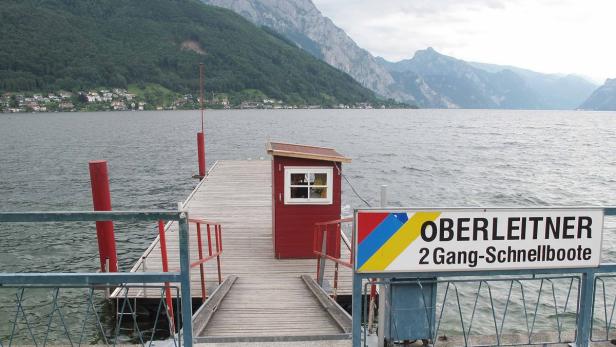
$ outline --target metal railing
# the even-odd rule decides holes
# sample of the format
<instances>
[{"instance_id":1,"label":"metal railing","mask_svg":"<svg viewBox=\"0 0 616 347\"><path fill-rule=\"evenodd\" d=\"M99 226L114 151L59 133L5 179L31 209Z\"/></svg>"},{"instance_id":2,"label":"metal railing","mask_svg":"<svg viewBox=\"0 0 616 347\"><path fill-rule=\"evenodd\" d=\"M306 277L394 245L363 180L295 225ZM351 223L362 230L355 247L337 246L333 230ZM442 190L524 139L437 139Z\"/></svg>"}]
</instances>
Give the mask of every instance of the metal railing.
<instances>
[{"instance_id":1,"label":"metal railing","mask_svg":"<svg viewBox=\"0 0 616 347\"><path fill-rule=\"evenodd\" d=\"M595 276L593 302L593 311L591 323L590 341L594 342L605 341L616 341L616 334L614 331L616 328L613 324L613 317L616 312L616 295L613 291L609 292L609 288L616 288L616 274L612 273L613 274L601 274ZM609 295L613 297L613 300L608 300Z\"/></svg>"},{"instance_id":2,"label":"metal railing","mask_svg":"<svg viewBox=\"0 0 616 347\"><path fill-rule=\"evenodd\" d=\"M354 242L351 242L343 230L343 225L349 227L348 233L352 236L352 231L353 217L348 217L337 220L315 223L314 227L313 252L317 258L317 266L316 281L322 288L325 280L326 259L334 262L334 268L332 293L331 297L336 301L338 292L339 264L353 270L354 256ZM377 288L376 284L372 284L370 289L369 302L368 326L372 328L376 309ZM328 232L334 232L333 238L336 240L333 251L335 255L331 255L332 250L328 249L327 241ZM340 239L342 241L349 252L349 260L345 261L335 254L341 254L341 246ZM382 188L381 195L386 194Z\"/></svg>"},{"instance_id":3,"label":"metal railing","mask_svg":"<svg viewBox=\"0 0 616 347\"><path fill-rule=\"evenodd\" d=\"M207 298L207 289L206 282L205 263L215 258L217 263L217 275L219 286L222 282L221 260L220 257L223 251L222 240L222 225L219 223L202 219L189 218L188 222L196 225L197 247L197 260L189 264L191 269L199 266L200 270L200 275L201 297L203 303ZM161 259L163 272L168 272L168 254L166 242L166 229L164 220L160 220L158 224L159 240L161 252ZM207 240L208 254L204 258L203 248L202 225L205 226ZM214 234L214 239L215 243L212 242L212 231ZM141 264L144 264L143 259Z\"/></svg>"},{"instance_id":4,"label":"metal railing","mask_svg":"<svg viewBox=\"0 0 616 347\"><path fill-rule=\"evenodd\" d=\"M352 269L353 265L354 254L353 243L349 241L348 237L343 231L342 225L352 226L353 218L351 217L331 221L315 223L314 227L313 246L313 252L317 258L316 273L316 281L322 288L325 278L326 260L330 260L334 262L333 282L333 287L332 296L336 300L338 287L339 269L340 265ZM349 252L349 259L344 261L341 257L342 253L341 247L343 243L345 247ZM328 245L328 240L334 240L334 245Z\"/></svg>"},{"instance_id":5,"label":"metal railing","mask_svg":"<svg viewBox=\"0 0 616 347\"><path fill-rule=\"evenodd\" d=\"M372 327L368 313L370 294L375 285L384 286L403 283L412 284L419 288L421 307L407 309L412 316L430 326L429 337L433 345L511 346L573 343L577 346L587 346L592 342L610 342L616 340L616 322L613 318L616 313L616 264L605 263L595 268L555 268L507 270L455 271L432 273L427 272L381 273L376 274L355 272L353 282L353 346L365 346L368 340L367 336ZM436 285L436 297L432 300L424 293L424 289ZM604 208L604 216L616 216L616 208ZM404 328L394 324L392 330Z\"/></svg>"},{"instance_id":6,"label":"metal railing","mask_svg":"<svg viewBox=\"0 0 616 347\"><path fill-rule=\"evenodd\" d=\"M406 312L413 315L429 327L429 339L434 345L449 344L471 346L495 346L542 345L570 343L574 341L578 314L577 299L580 293L580 279L575 276L566 275L542 276L516 276L516 278L503 278L485 277L469 279L465 278L451 280L423 279L396 280L395 284L412 284L421 289L437 285L438 299L433 303L425 290L420 290L422 307L411 309L405 308ZM363 285L363 305L368 305L369 285L390 285L395 281L387 279L365 281ZM389 316L389 324L396 333L413 327L405 326L397 326ZM368 315L365 309L362 313L362 322L368 322ZM363 330L363 341L367 341L368 329ZM549 329L550 333L546 333L544 329Z\"/></svg>"},{"instance_id":7,"label":"metal railing","mask_svg":"<svg viewBox=\"0 0 616 347\"><path fill-rule=\"evenodd\" d=\"M206 286L204 264L210 260L216 259L217 265L218 284L220 285L222 282L221 261L220 256L223 252L222 239L222 227L220 223L209 221L202 219L189 219L189 223L196 223L196 228L198 251L198 260L191 263L191 268L198 266L200 267L200 274L202 303L207 299L207 290ZM201 225L206 225L206 230L208 251L208 255L204 257L203 252L202 230ZM214 230L215 244L215 252L213 252L212 241L212 226Z\"/></svg>"},{"instance_id":8,"label":"metal railing","mask_svg":"<svg viewBox=\"0 0 616 347\"><path fill-rule=\"evenodd\" d=\"M171 316L174 309L169 306L171 289L176 288L176 300L180 302L179 316L186 319L171 324L171 333L178 332L180 325L185 333L181 336L176 333L174 341L180 346L182 341L186 347L193 346L192 325L192 301L190 284L189 231L189 221L187 212L181 209L177 211L122 212L118 211L92 212L42 212L20 213L0 213L0 223L86 222L105 221L149 221L156 222L162 220L177 222L179 231L179 254L180 270L169 272L66 273L0 273L0 288L6 289L15 288L15 314L12 319L13 328L8 338L8 345L11 345L19 324L24 325L35 346L42 340L36 340L37 335L28 319L31 315L26 314L26 293L39 291L43 289L51 290L51 311L48 317L47 329L44 335L43 345L47 344L47 337L52 326L52 321L57 320L71 345L78 341L70 337L67 318L63 313L59 298L62 291L87 290L86 301L87 309L82 323L84 327L88 319L94 317L97 322L98 328L102 330L101 320L95 306L94 299L101 288L120 288L124 293L119 314L120 320L113 345L117 343L117 333L126 314L137 326L136 309L127 294L132 287L141 288L152 285L161 291L157 313L166 311ZM145 346L146 341L140 332L137 339ZM103 342L108 343L106 332L102 331ZM7 343L0 338L0 347ZM172 287L171 283L179 283L179 290L177 285ZM50 296L42 293L40 297ZM39 296L30 295L31 299ZM165 286L157 286L164 282ZM157 319L154 328L156 332Z\"/></svg>"},{"instance_id":9,"label":"metal railing","mask_svg":"<svg viewBox=\"0 0 616 347\"><path fill-rule=\"evenodd\" d=\"M158 301L151 301L150 306L155 315L153 319L144 320L145 313L137 308L134 299L128 297L128 292L143 289L141 284L137 286L131 285L121 285L122 295L117 298L117 310L114 316L113 305L106 301L103 291L118 288L114 285L80 286L76 285L60 286L52 286L38 285L34 286L10 285L0 287L0 300L3 313L0 317L0 346L23 345L43 346L48 345L63 345L102 344L106 345L131 343L130 344L150 345L155 341L167 339L170 345L180 346L181 342L174 332L180 330L181 321L171 322L170 315L171 309L167 306L165 298L165 287L152 285L146 287L152 292L157 292ZM180 301L179 288L174 285L173 290L175 299ZM13 308L9 310L8 299L13 297Z\"/></svg>"},{"instance_id":10,"label":"metal railing","mask_svg":"<svg viewBox=\"0 0 616 347\"><path fill-rule=\"evenodd\" d=\"M449 344L472 346L495 346L542 345L576 343L584 335L588 342L610 342L616 339L616 324L613 320L616 304L616 264L605 264L591 271L584 269L566 269L533 271L527 275L521 275L522 270L509 275L487 271L471 274L453 273L438 279L433 278L396 279L395 284L413 284L420 288L426 288L437 284L438 299L433 303L424 292L421 301L423 306L408 312L416 317L421 317L431 329L430 338L434 345ZM393 277L377 280L367 279L362 282L361 307L368 307L370 287L377 285L389 285L393 283ZM585 277L594 272L594 287L588 303L583 298ZM361 310L362 341L367 341L369 323L368 310ZM587 329L580 328L586 313L589 317ZM393 327L399 330L409 327ZM450 275L457 278L446 279Z\"/></svg>"}]
</instances>

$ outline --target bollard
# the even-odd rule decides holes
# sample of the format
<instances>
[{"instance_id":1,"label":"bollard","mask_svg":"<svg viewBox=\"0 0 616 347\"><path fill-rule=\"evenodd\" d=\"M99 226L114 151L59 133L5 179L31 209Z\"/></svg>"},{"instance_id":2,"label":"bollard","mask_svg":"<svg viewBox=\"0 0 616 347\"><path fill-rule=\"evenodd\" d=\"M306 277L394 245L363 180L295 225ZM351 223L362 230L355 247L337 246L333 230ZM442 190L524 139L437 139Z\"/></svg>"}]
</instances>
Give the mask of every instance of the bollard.
<instances>
[{"instance_id":1,"label":"bollard","mask_svg":"<svg viewBox=\"0 0 616 347\"><path fill-rule=\"evenodd\" d=\"M206 168L205 147L205 137L204 132L198 132L197 135L198 154L199 176L204 177L205 177L206 173Z\"/></svg>"},{"instance_id":2,"label":"bollard","mask_svg":"<svg viewBox=\"0 0 616 347\"><path fill-rule=\"evenodd\" d=\"M89 161L89 167L94 211L111 211L111 200L107 166L107 162L103 160ZM111 221L97 221L96 224L101 270L103 272L117 272L117 258L113 222Z\"/></svg>"},{"instance_id":3,"label":"bollard","mask_svg":"<svg viewBox=\"0 0 616 347\"><path fill-rule=\"evenodd\" d=\"M380 190L380 207L382 208L386 208L388 204L387 191L387 185L381 185Z\"/></svg>"}]
</instances>

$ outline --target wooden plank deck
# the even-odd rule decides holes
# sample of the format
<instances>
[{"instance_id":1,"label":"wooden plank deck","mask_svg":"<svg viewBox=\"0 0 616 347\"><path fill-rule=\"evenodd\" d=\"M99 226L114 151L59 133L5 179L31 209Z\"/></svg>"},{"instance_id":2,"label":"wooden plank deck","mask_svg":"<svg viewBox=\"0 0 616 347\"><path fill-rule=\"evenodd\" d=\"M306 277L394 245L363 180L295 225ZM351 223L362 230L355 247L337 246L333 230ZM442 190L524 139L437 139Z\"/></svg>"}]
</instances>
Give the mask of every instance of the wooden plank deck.
<instances>
[{"instance_id":1,"label":"wooden plank deck","mask_svg":"<svg viewBox=\"0 0 616 347\"><path fill-rule=\"evenodd\" d=\"M185 205L191 218L203 218L221 223L224 250L221 256L223 275L237 275L238 279L205 331L208 336L266 335L277 334L290 335L319 333L324 334L337 334L341 332L299 277L306 274L314 277L316 273L316 259L291 259L279 260L274 258L272 235L271 164L269 160L256 161L219 161L186 201ZM161 271L161 255L157 238L135 265L132 271L145 271ZM179 268L177 224L173 224L168 228L167 239L170 269ZM352 278L350 269L341 267L338 295L350 295ZM209 293L218 285L215 261L206 264L206 280ZM200 276L197 267L191 272L192 296L196 298L201 297ZM160 296L158 290L145 291L137 288L131 290L127 296L137 298ZM191 224L191 261L197 258L195 227ZM331 281L333 277L333 263L329 260L325 278ZM349 258L349 251L343 246L343 257Z\"/></svg>"}]
</instances>

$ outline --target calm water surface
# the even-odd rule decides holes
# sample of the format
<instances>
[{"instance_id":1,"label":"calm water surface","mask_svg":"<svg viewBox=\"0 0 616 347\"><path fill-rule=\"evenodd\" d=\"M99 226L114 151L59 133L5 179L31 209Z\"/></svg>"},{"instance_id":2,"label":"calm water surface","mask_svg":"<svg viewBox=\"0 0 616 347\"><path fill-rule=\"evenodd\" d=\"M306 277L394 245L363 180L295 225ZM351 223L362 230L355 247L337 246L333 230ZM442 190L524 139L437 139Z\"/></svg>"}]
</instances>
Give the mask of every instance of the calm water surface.
<instances>
[{"instance_id":1,"label":"calm water surface","mask_svg":"<svg viewBox=\"0 0 616 347\"><path fill-rule=\"evenodd\" d=\"M388 184L391 205L434 207L572 205L616 205L616 112L465 110L278 110L272 111L206 111L207 164L219 159L239 159L268 160L264 145L268 139L333 147L354 160L343 170L365 200L376 205L379 185ZM174 209L178 200L182 202L197 182L190 177L197 172L195 134L200 128L198 111L159 112L58 113L36 114L0 114L0 211L91 210L88 160L108 159L113 208L119 210ZM93 226L85 224L55 227L16 225L0 225L0 271L95 271L97 267L96 240ZM119 224L117 234L121 268L128 269L156 235L153 227L129 228ZM614 220L608 220L604 241L603 261L616 261ZM347 212L364 205L345 184L343 188L343 204Z\"/></svg>"}]
</instances>

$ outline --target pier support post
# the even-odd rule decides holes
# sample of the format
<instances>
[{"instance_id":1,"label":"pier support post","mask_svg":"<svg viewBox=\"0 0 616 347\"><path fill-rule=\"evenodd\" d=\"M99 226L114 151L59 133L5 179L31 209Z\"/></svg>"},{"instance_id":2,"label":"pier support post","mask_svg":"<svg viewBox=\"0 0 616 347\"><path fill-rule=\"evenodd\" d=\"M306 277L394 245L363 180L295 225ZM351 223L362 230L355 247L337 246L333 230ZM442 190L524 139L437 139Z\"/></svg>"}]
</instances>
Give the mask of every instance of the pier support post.
<instances>
[{"instance_id":1,"label":"pier support post","mask_svg":"<svg viewBox=\"0 0 616 347\"><path fill-rule=\"evenodd\" d=\"M361 347L362 345L362 302L362 278L360 275L353 273L352 292L352 347Z\"/></svg>"},{"instance_id":2,"label":"pier support post","mask_svg":"<svg viewBox=\"0 0 616 347\"><path fill-rule=\"evenodd\" d=\"M586 347L589 345L591 333L591 324L593 308L594 286L594 271L586 271L582 273L580 287L579 312L579 316L577 321L576 334L576 340L575 347Z\"/></svg>"},{"instance_id":3,"label":"pier support post","mask_svg":"<svg viewBox=\"0 0 616 347\"><path fill-rule=\"evenodd\" d=\"M181 218L178 222L179 226L179 243L181 278L181 300L182 324L183 339L185 347L193 347L193 337L192 318L193 314L192 309L191 281L190 276L190 255L189 246L190 242L188 213L185 209L182 203L178 203L178 209L181 214Z\"/></svg>"},{"instance_id":4,"label":"pier support post","mask_svg":"<svg viewBox=\"0 0 616 347\"><path fill-rule=\"evenodd\" d=\"M107 162L103 160L89 161L89 169L90 175L93 205L95 211L111 211L111 200L108 175ZM97 221L96 224L101 270L103 272L116 272L118 271L115 239L113 221Z\"/></svg>"},{"instance_id":5,"label":"pier support post","mask_svg":"<svg viewBox=\"0 0 616 347\"><path fill-rule=\"evenodd\" d=\"M323 288L325 272L326 259L324 255L327 254L327 239L328 235L327 231L327 226L325 226L323 233L321 244L321 254L319 257L319 271L317 275L318 285Z\"/></svg>"},{"instance_id":6,"label":"pier support post","mask_svg":"<svg viewBox=\"0 0 616 347\"><path fill-rule=\"evenodd\" d=\"M199 176L204 177L205 177L206 173L206 167L205 146L205 135L203 131L198 133L197 134L197 138L198 156Z\"/></svg>"},{"instance_id":7,"label":"pier support post","mask_svg":"<svg viewBox=\"0 0 616 347\"><path fill-rule=\"evenodd\" d=\"M368 330L371 335L375 332L373 326L374 319L376 308L376 299L377 289L376 285L372 285L370 291L370 297L368 321ZM383 314L384 310L382 309L384 306L384 296L380 294L378 298L379 302L379 315L378 320L380 329L378 329L379 337L379 347L383 346L384 340L382 339L382 335L383 330L381 322L383 322L384 318ZM386 208L388 204L387 190L388 186L386 185L380 185L380 208ZM382 294L382 286L379 288ZM376 278L372 280L379 281Z\"/></svg>"}]
</instances>

